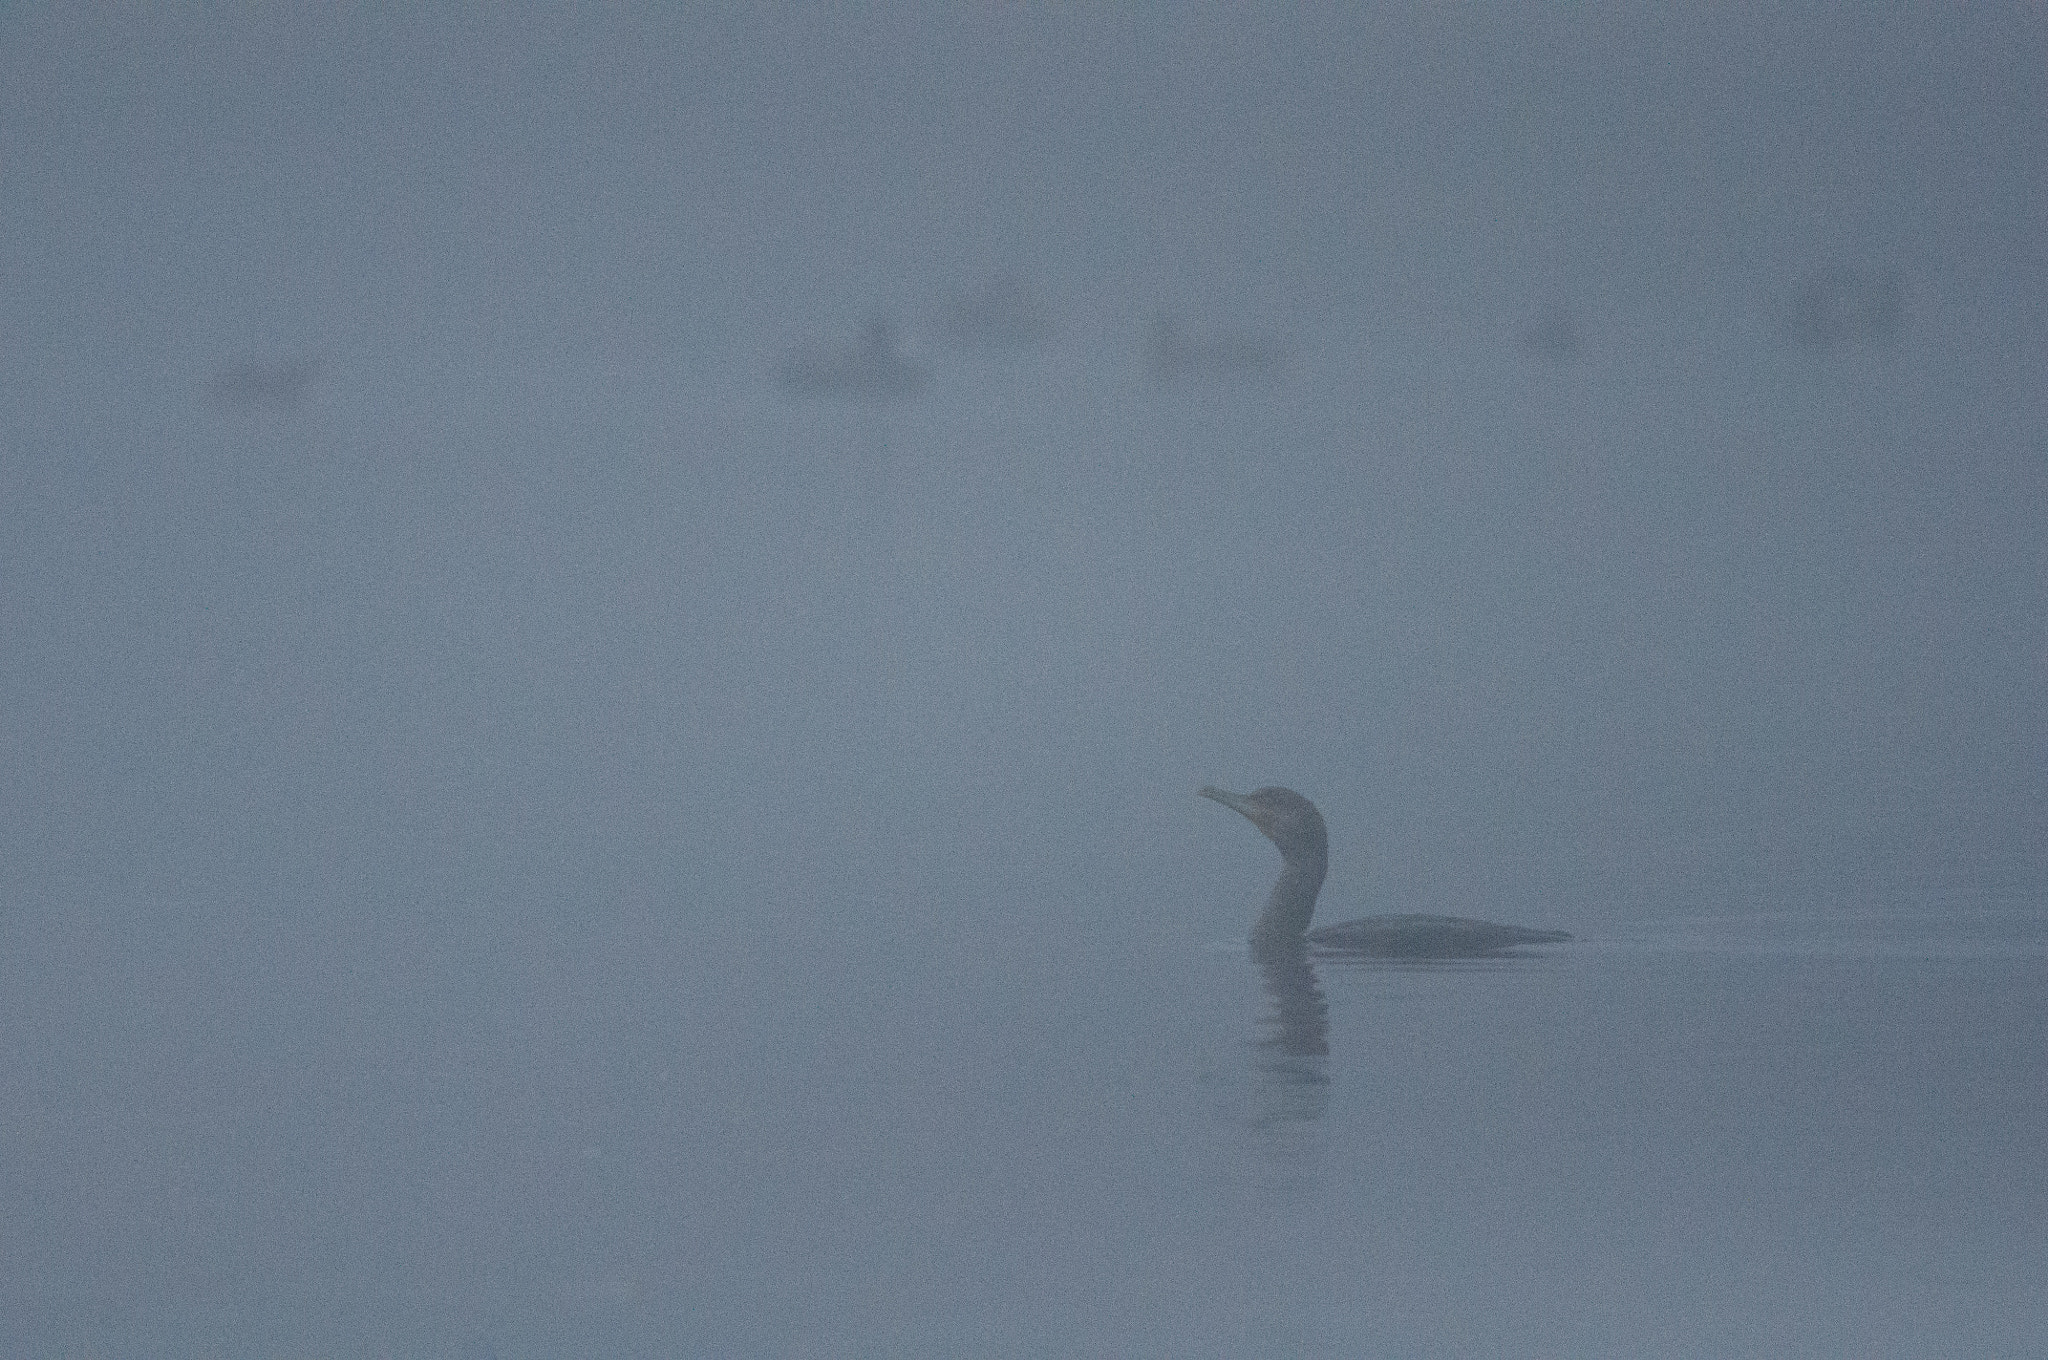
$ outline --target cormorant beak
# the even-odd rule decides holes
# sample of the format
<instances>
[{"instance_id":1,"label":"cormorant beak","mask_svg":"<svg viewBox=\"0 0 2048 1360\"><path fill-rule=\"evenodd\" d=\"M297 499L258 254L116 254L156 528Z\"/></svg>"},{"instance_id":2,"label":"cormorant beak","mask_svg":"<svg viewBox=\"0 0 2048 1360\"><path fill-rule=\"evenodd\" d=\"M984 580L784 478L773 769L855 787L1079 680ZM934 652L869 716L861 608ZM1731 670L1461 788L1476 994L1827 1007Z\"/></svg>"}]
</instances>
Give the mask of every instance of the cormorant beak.
<instances>
[{"instance_id":1,"label":"cormorant beak","mask_svg":"<svg viewBox=\"0 0 2048 1360\"><path fill-rule=\"evenodd\" d=\"M1213 786L1206 786L1198 791L1198 795L1220 803L1244 816L1263 832L1267 829L1262 810L1247 798Z\"/></svg>"}]
</instances>

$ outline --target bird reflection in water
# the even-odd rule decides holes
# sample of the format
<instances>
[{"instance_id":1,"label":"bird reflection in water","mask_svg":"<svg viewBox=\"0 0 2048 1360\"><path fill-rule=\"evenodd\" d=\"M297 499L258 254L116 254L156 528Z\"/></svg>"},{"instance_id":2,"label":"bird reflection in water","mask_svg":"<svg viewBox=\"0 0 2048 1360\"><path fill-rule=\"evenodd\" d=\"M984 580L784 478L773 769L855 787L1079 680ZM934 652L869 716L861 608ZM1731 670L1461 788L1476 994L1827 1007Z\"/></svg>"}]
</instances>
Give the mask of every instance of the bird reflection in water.
<instances>
[{"instance_id":1,"label":"bird reflection in water","mask_svg":"<svg viewBox=\"0 0 2048 1360\"><path fill-rule=\"evenodd\" d=\"M1328 1006L1305 941L1254 942L1252 953L1273 1009L1261 1023L1261 1036L1255 1043L1258 1099L1254 1125L1268 1131L1311 1124L1324 1115L1328 1100Z\"/></svg>"},{"instance_id":2,"label":"bird reflection in water","mask_svg":"<svg viewBox=\"0 0 2048 1360\"><path fill-rule=\"evenodd\" d=\"M1518 947L1568 941L1566 932L1501 924L1468 918L1413 914L1371 916L1312 931L1309 927L1328 864L1327 830L1320 812L1309 799L1292 790L1271 785L1241 796L1210 786L1199 793L1242 814L1273 842L1282 855L1282 872L1252 929L1251 950L1274 1008L1259 1040L1260 1125L1270 1127L1314 1122L1327 1104L1328 1008L1311 955L1335 961L1415 966L1504 961L1519 957Z\"/></svg>"}]
</instances>

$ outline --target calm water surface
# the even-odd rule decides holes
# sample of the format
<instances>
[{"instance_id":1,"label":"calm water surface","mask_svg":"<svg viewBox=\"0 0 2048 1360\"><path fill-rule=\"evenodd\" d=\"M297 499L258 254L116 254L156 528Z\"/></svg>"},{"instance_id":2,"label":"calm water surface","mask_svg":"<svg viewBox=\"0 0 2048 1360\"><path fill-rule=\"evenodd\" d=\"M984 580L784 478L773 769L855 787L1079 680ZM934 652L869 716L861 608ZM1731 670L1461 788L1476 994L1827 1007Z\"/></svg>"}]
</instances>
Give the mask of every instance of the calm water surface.
<instances>
[{"instance_id":1,"label":"calm water surface","mask_svg":"<svg viewBox=\"0 0 2048 1360\"><path fill-rule=\"evenodd\" d=\"M1286 1022L1241 945L1180 940L1083 954L967 933L857 954L824 943L710 950L658 911L627 911L562 933L545 964L499 937L362 935L159 904L156 927L116 917L8 925L3 1350L19 1354L131 1355L1292 1354L1591 1356L2040 1354L2048 1333L2048 928L2022 915L1759 916L1696 920L1584 941L1521 961L1435 967L1314 966L1324 1055L1301 1043L1301 995ZM319 963L350 943L361 968L341 976Z\"/></svg>"}]
</instances>

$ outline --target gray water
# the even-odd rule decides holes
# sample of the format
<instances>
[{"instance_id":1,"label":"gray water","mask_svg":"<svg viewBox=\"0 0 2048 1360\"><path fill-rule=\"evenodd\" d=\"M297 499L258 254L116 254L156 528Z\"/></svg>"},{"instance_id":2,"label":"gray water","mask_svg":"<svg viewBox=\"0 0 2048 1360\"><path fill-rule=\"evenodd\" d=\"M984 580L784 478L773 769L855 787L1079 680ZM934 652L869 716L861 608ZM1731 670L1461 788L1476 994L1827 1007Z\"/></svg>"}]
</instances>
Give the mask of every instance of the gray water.
<instances>
[{"instance_id":1,"label":"gray water","mask_svg":"<svg viewBox=\"0 0 2048 1360\"><path fill-rule=\"evenodd\" d=\"M7 12L0 30L0 1353L61 1356L1041 1355L2024 1356L2048 1346L2048 252L2048 26L2029 8L1895 18L1417 15L1264 18L1181 6L1106 16L918 10L737 20L690 10L423 18ZM1575 933L1513 961L1379 968L1322 961L1278 995L1242 940L1278 864L1264 840L1194 790L1275 782L1309 793L1332 828L1324 923L1371 911L1451 911Z\"/></svg>"},{"instance_id":2,"label":"gray water","mask_svg":"<svg viewBox=\"0 0 2048 1360\"><path fill-rule=\"evenodd\" d=\"M1241 947L1059 948L994 929L926 945L895 965L801 944L707 950L672 906L595 911L570 933L353 932L161 906L145 940L105 919L9 930L8 1027L34 1055L10 1073L10 1345L42 1354L751 1354L2030 1355L2048 1338L2043 987L2048 947L2037 919L1843 916L1783 937L1782 922L1752 917L1585 942L1536 960L1396 969L1322 967L1329 1056L1286 1055Z\"/></svg>"}]
</instances>

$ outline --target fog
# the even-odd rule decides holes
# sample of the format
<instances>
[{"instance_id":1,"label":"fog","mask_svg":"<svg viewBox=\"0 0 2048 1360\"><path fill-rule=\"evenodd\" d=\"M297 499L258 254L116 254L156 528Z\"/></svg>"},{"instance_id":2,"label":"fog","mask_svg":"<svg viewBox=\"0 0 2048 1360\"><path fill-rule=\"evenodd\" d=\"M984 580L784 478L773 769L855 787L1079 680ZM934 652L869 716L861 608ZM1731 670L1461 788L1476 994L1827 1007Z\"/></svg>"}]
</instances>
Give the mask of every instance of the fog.
<instances>
[{"instance_id":1,"label":"fog","mask_svg":"<svg viewBox=\"0 0 2048 1360\"><path fill-rule=\"evenodd\" d=\"M2048 23L2037 5L1879 13L1159 7L368 12L20 6L0 19L0 1351L51 1356L1084 1355L2026 1355L2048 1340ZM1482 965L1317 968L1328 1054L1290 1051L1286 1008L1242 943L1278 864L1268 844L1196 788L1296 787L1329 819L1333 865L1317 920L1418 910L1569 929L1573 942Z\"/></svg>"}]
</instances>

